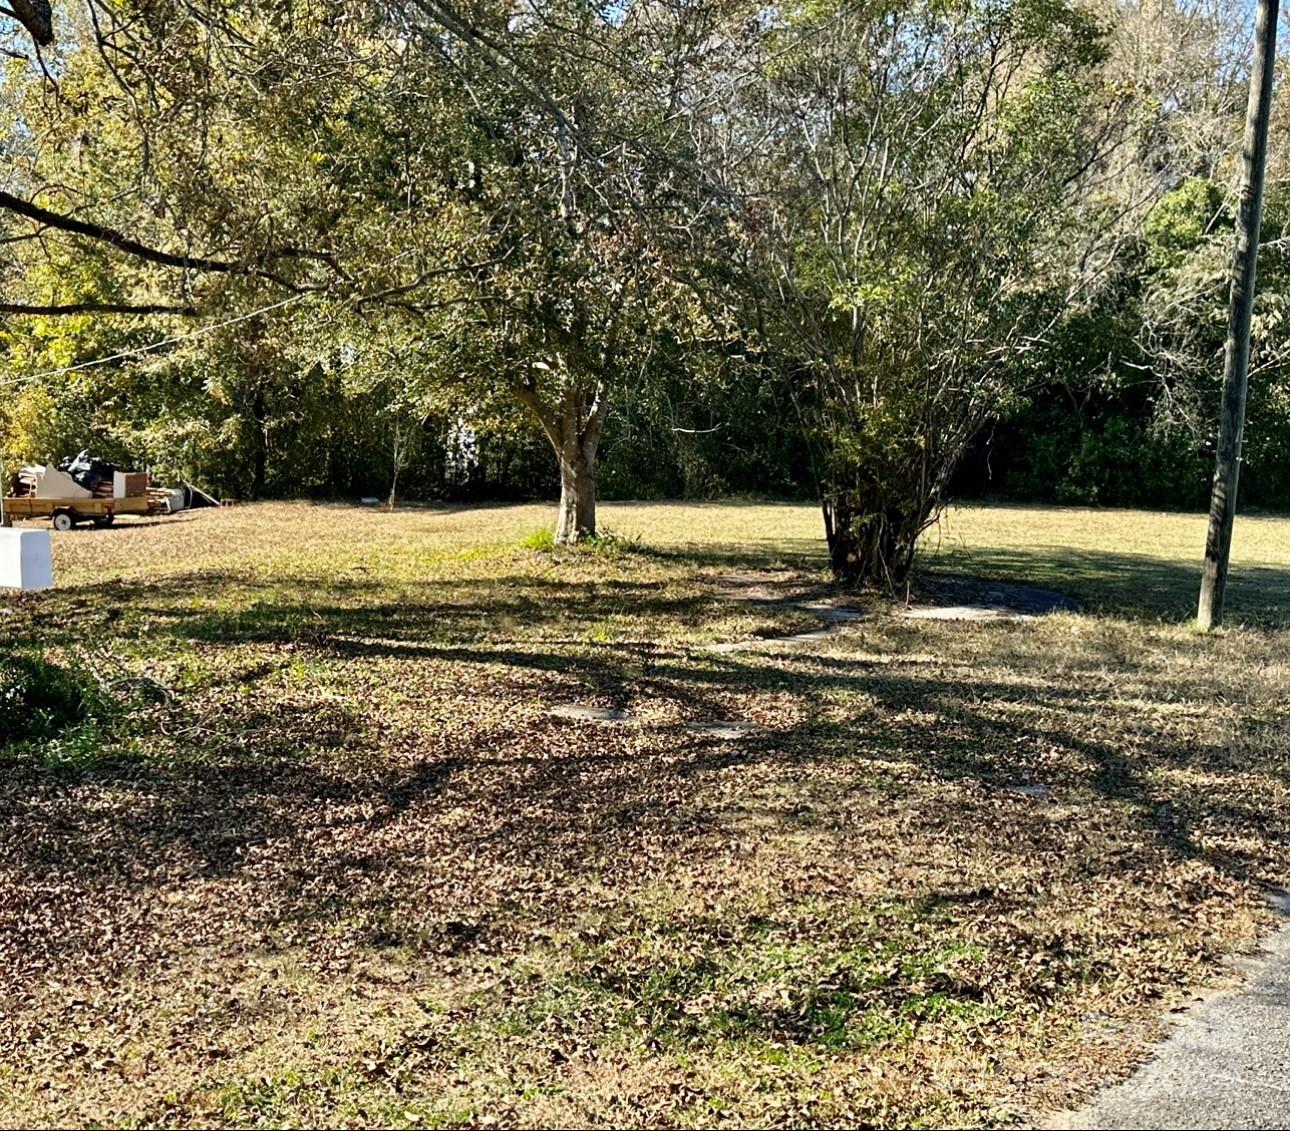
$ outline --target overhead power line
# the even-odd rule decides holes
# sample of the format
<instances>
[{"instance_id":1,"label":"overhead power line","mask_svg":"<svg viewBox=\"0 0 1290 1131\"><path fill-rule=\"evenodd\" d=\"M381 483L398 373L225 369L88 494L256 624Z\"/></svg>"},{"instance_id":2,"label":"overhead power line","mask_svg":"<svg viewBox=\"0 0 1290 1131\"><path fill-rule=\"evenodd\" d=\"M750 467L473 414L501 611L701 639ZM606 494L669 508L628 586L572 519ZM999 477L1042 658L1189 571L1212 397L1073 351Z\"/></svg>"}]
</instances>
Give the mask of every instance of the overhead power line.
<instances>
[{"instance_id":1,"label":"overhead power line","mask_svg":"<svg viewBox=\"0 0 1290 1131\"><path fill-rule=\"evenodd\" d=\"M185 334L160 340L149 344L70 366L38 372L0 382L0 387L8 387L83 370L142 355L198 337L288 305L306 297L303 292L257 309L192 331Z\"/></svg>"}]
</instances>

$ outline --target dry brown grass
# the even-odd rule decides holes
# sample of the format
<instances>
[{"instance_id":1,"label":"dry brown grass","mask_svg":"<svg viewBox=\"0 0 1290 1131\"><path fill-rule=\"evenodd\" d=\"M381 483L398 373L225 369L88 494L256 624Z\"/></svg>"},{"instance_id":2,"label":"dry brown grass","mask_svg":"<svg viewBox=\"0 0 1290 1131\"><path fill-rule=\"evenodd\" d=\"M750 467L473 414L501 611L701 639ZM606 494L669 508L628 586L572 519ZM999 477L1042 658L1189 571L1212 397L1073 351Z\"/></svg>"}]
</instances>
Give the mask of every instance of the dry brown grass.
<instances>
[{"instance_id":1,"label":"dry brown grass","mask_svg":"<svg viewBox=\"0 0 1290 1131\"><path fill-rule=\"evenodd\" d=\"M1188 630L1200 521L1190 516L1004 508L957 512L931 567L1036 579L1086 598L1093 611L1020 623L912 623L870 598L865 619L802 651L712 653L706 643L800 630L812 621L790 603L731 601L731 592L828 594L813 508L752 505L606 506L605 524L642 542L554 556L518 545L548 517L537 507L372 511L276 503L58 537L59 590L3 599L0 626L22 654L55 663L86 686L83 716L8 750L0 797L0 1124L17 1125L745 1125L1010 1123L1068 1102L1131 1063L1165 1011L1267 925L1262 894L1286 875L1290 675L1286 599L1290 522L1242 522L1232 608L1250 626L1207 638ZM552 718L551 705L574 701L629 708L639 721L613 728ZM748 718L763 729L734 743L689 733L683 722Z\"/></svg>"}]
</instances>

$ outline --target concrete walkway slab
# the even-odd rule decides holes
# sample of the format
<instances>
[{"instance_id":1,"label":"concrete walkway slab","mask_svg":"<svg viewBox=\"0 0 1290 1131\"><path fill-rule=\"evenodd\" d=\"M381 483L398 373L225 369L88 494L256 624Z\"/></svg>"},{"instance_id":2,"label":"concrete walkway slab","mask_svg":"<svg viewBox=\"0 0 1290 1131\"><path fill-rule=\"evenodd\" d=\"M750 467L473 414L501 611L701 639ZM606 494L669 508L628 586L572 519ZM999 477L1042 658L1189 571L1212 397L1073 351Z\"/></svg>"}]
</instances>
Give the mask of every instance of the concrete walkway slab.
<instances>
[{"instance_id":1,"label":"concrete walkway slab","mask_svg":"<svg viewBox=\"0 0 1290 1131\"><path fill-rule=\"evenodd\" d=\"M1043 799L1049 797L1052 791L1051 787L1044 783L1022 783L1018 784L1009 784L1002 787L1006 791L1030 798Z\"/></svg>"},{"instance_id":2,"label":"concrete walkway slab","mask_svg":"<svg viewBox=\"0 0 1290 1131\"><path fill-rule=\"evenodd\" d=\"M569 720L608 723L628 722L633 721L633 715L622 709L573 704L567 704L551 708L549 713L553 716Z\"/></svg>"},{"instance_id":3,"label":"concrete walkway slab","mask_svg":"<svg viewBox=\"0 0 1290 1131\"><path fill-rule=\"evenodd\" d=\"M1290 1128L1290 926L1285 926L1266 943L1262 953L1239 963L1247 978L1238 988L1211 996L1192 1007L1146 1063L1129 1079L1107 1090L1086 1108L1054 1118L1046 1127L1099 1129Z\"/></svg>"},{"instance_id":4,"label":"concrete walkway slab","mask_svg":"<svg viewBox=\"0 0 1290 1131\"><path fill-rule=\"evenodd\" d=\"M911 619L964 621L1025 620L1058 612L1074 612L1079 610L1078 602L1063 593L1027 585L970 578L933 577L925 580L921 600L907 609L902 615Z\"/></svg>"},{"instance_id":5,"label":"concrete walkway slab","mask_svg":"<svg viewBox=\"0 0 1290 1131\"><path fill-rule=\"evenodd\" d=\"M684 727L688 732L699 736L723 740L736 740L753 734L761 729L757 724L741 721L723 720L712 722L702 722L694 721L685 723Z\"/></svg>"}]
</instances>

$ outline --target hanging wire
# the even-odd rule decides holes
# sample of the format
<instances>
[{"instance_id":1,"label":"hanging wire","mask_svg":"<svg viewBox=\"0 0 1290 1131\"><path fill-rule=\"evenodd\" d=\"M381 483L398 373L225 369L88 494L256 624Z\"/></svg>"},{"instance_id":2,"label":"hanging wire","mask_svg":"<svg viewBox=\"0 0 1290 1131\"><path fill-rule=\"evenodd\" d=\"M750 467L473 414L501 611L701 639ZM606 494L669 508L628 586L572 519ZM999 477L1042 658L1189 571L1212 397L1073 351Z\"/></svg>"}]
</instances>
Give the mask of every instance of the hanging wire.
<instances>
[{"instance_id":1,"label":"hanging wire","mask_svg":"<svg viewBox=\"0 0 1290 1131\"><path fill-rule=\"evenodd\" d=\"M26 383L49 377L58 376L149 353L165 347L177 344L253 318L257 316L286 306L307 296L307 292L298 294L249 312L203 327L182 335L161 340L139 347L74 365L25 375L0 382L0 387L7 387Z\"/></svg>"}]
</instances>

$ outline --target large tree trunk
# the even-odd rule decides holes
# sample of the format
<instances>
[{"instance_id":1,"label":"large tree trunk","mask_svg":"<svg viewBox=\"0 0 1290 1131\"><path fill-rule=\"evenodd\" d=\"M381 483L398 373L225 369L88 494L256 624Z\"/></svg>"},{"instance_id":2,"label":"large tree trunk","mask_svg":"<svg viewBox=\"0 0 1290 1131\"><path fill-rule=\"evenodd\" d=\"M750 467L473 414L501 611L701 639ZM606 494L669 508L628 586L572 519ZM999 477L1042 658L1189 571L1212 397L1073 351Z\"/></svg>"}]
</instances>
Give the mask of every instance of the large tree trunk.
<instances>
[{"instance_id":1,"label":"large tree trunk","mask_svg":"<svg viewBox=\"0 0 1290 1131\"><path fill-rule=\"evenodd\" d=\"M580 444L575 443L567 450L557 452L560 467L561 491L555 539L558 544L573 543L596 534L595 449L589 457Z\"/></svg>"},{"instance_id":2,"label":"large tree trunk","mask_svg":"<svg viewBox=\"0 0 1290 1131\"><path fill-rule=\"evenodd\" d=\"M603 393L594 395L584 389L567 391L556 406L547 405L533 385L516 385L516 394L538 417L557 457L562 482L555 538L557 544L572 544L596 534L596 462L607 404Z\"/></svg>"},{"instance_id":3,"label":"large tree trunk","mask_svg":"<svg viewBox=\"0 0 1290 1131\"><path fill-rule=\"evenodd\" d=\"M923 524L898 508L872 509L857 505L855 501L843 496L823 502L824 521L832 571L836 580L851 585L890 588L904 580L912 564L914 549Z\"/></svg>"}]
</instances>

